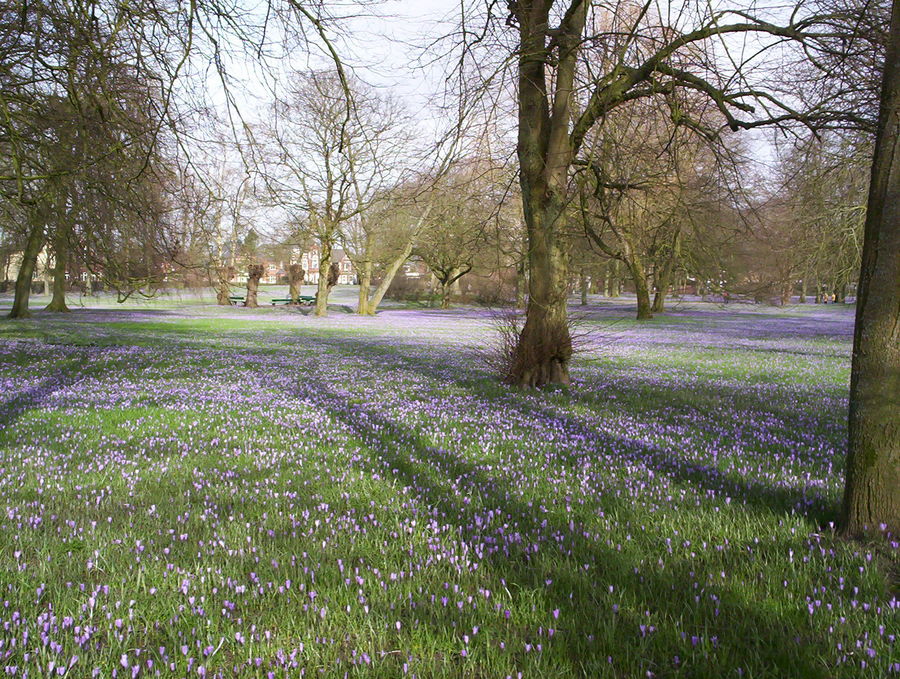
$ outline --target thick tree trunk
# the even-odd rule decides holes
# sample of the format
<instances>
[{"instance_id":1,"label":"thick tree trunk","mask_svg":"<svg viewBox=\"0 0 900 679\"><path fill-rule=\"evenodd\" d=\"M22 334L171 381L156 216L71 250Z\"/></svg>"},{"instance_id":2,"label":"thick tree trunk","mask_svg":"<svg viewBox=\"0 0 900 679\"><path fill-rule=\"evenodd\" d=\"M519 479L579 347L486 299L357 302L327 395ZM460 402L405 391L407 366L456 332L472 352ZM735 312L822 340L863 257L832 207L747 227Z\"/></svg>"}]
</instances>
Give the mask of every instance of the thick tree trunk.
<instances>
[{"instance_id":1,"label":"thick tree trunk","mask_svg":"<svg viewBox=\"0 0 900 679\"><path fill-rule=\"evenodd\" d=\"M332 286L328 284L331 269L333 244L328 239L322 239L319 262L319 273L317 285L315 308L315 316L323 316L327 315L327 311L328 297Z\"/></svg>"},{"instance_id":2,"label":"thick tree trunk","mask_svg":"<svg viewBox=\"0 0 900 679\"><path fill-rule=\"evenodd\" d=\"M216 290L217 300L217 304L226 306L231 304L230 295L230 280L232 276L232 271L231 267L226 266L216 268L217 283Z\"/></svg>"},{"instance_id":3,"label":"thick tree trunk","mask_svg":"<svg viewBox=\"0 0 900 679\"><path fill-rule=\"evenodd\" d=\"M445 310L450 308L451 304L452 290L452 283L441 281L440 294L440 308Z\"/></svg>"},{"instance_id":4,"label":"thick tree trunk","mask_svg":"<svg viewBox=\"0 0 900 679\"><path fill-rule=\"evenodd\" d=\"M607 298L611 297L611 263L607 263L604 271L603 288L603 296Z\"/></svg>"},{"instance_id":5,"label":"thick tree trunk","mask_svg":"<svg viewBox=\"0 0 900 679\"><path fill-rule=\"evenodd\" d=\"M807 302L807 277L805 274L801 282L800 292L799 299L799 303L804 304Z\"/></svg>"},{"instance_id":6,"label":"thick tree trunk","mask_svg":"<svg viewBox=\"0 0 900 679\"><path fill-rule=\"evenodd\" d=\"M882 525L896 536L900 533L900 368L900 210L900 0L894 0L890 36L886 58L879 119L869 192L857 305L851 378L847 467L843 512L843 526L851 535L878 530Z\"/></svg>"},{"instance_id":7,"label":"thick tree trunk","mask_svg":"<svg viewBox=\"0 0 900 679\"><path fill-rule=\"evenodd\" d=\"M299 263L289 264L288 270L289 296L293 304L298 304L301 293L301 287L306 273Z\"/></svg>"},{"instance_id":8,"label":"thick tree trunk","mask_svg":"<svg viewBox=\"0 0 900 679\"><path fill-rule=\"evenodd\" d=\"M45 308L46 311L57 312L70 312L65 300L66 284L66 249L64 244L58 241L55 247L55 265L53 273L53 277L52 298L50 302Z\"/></svg>"},{"instance_id":9,"label":"thick tree trunk","mask_svg":"<svg viewBox=\"0 0 900 679\"><path fill-rule=\"evenodd\" d=\"M642 271L632 271L633 279L635 284L637 307L637 311L636 320L648 320L653 318L652 309L649 292L649 287Z\"/></svg>"},{"instance_id":10,"label":"thick tree trunk","mask_svg":"<svg viewBox=\"0 0 900 679\"><path fill-rule=\"evenodd\" d=\"M364 260L358 268L359 274L359 285L358 306L357 313L360 315L371 315L369 308L369 299L373 270L373 262L370 260Z\"/></svg>"},{"instance_id":11,"label":"thick tree trunk","mask_svg":"<svg viewBox=\"0 0 900 679\"><path fill-rule=\"evenodd\" d=\"M626 265L630 274L635 287L637 306L637 320L648 320L652 318L652 308L650 298L650 291L649 286L642 261L636 253L625 242L624 247L624 253L627 258Z\"/></svg>"},{"instance_id":12,"label":"thick tree trunk","mask_svg":"<svg viewBox=\"0 0 900 679\"><path fill-rule=\"evenodd\" d=\"M258 308L258 303L257 295L258 291L259 281L264 272L264 267L260 264L254 264L249 266L248 273L248 277L245 302L244 306L250 308Z\"/></svg>"},{"instance_id":13,"label":"thick tree trunk","mask_svg":"<svg viewBox=\"0 0 900 679\"><path fill-rule=\"evenodd\" d=\"M569 172L578 141L570 134L576 64L587 14L587 1L573 4L551 39L558 48L552 80L547 75L550 12L553 2L523 1L509 4L518 22L519 34L518 67L518 143L519 175L528 240L529 292L525 322L514 352L509 381L522 386L542 386L550 383L569 384L568 368L573 349L567 313L568 282L564 216L567 199ZM552 83L553 91L548 93L548 83Z\"/></svg>"},{"instance_id":14,"label":"thick tree trunk","mask_svg":"<svg viewBox=\"0 0 900 679\"><path fill-rule=\"evenodd\" d=\"M580 304L583 306L587 305L588 301L588 288L589 280L584 270L581 270L579 275L580 293Z\"/></svg>"},{"instance_id":15,"label":"thick tree trunk","mask_svg":"<svg viewBox=\"0 0 900 679\"><path fill-rule=\"evenodd\" d=\"M323 288L323 277L320 269L319 287L317 287L316 302L316 315L323 316L327 314L327 302L331 291L337 283L339 278L340 272L338 262L331 262L327 270L327 274L324 278L324 292L322 292ZM322 311L320 314L320 300Z\"/></svg>"},{"instance_id":16,"label":"thick tree trunk","mask_svg":"<svg viewBox=\"0 0 900 679\"><path fill-rule=\"evenodd\" d=\"M34 273L36 268L38 256L44 243L44 228L42 223L34 223L31 228L16 281L13 305L8 317L13 319L20 318L28 318L30 314L28 307Z\"/></svg>"},{"instance_id":17,"label":"thick tree trunk","mask_svg":"<svg viewBox=\"0 0 900 679\"><path fill-rule=\"evenodd\" d=\"M544 210L542 214L536 214L526 221L534 224L529 260L530 264L529 297L526 309L526 320L516 348L510 380L521 386L537 387L554 383L569 384L568 366L572 353L572 344L568 324L567 303L567 257L555 228L543 225L543 220L550 219L554 221L561 218L561 210L554 215L552 210Z\"/></svg>"}]
</instances>

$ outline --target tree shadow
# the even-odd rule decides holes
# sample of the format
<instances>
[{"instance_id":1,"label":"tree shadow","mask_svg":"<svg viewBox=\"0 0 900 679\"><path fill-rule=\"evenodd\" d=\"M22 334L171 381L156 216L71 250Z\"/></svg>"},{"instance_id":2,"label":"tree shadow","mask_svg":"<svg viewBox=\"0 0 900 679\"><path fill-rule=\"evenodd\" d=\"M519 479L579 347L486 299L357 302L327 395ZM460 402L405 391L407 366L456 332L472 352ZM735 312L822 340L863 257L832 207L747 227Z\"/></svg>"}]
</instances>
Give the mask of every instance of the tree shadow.
<instances>
[{"instance_id":1,"label":"tree shadow","mask_svg":"<svg viewBox=\"0 0 900 679\"><path fill-rule=\"evenodd\" d=\"M315 397L319 407L348 430L372 454L356 463L368 472L390 477L442 521L452 525L454 536L479 560L511 592L538 592L547 610L564 610L556 643L563 642L571 673L597 677L608 668L608 656L625 654L655 672L666 671L649 660L679 655L694 668L691 676L722 676L721 658L734 661L735 653L750 654L782 676L820 676L827 637L811 628L800 614L785 617L728 586L711 587L702 581L704 558L673 558L656 568L635 549L625 554L598 539L587 539L584 525L536 502L526 502L519 489L504 482L486 465L478 465L452 450L431 445L426 439L376 410L358 405L348 408L343 395L328 388L324 380ZM618 496L602 496L602 509L623 524L636 520L628 503ZM715 591L715 615L697 602L697 610L690 609L698 584L704 597ZM715 477L685 473L677 466L672 472L684 482L712 483ZM614 612L607 587L609 582L620 588L621 607ZM786 553L790 545L782 541L763 547L771 555ZM518 634L540 642L540 632L526 623ZM447 626L439 613L433 614L435 627ZM656 450L637 453L658 462ZM702 654L692 651L699 642L705 650ZM755 638L746 639L747 629L755 630ZM610 619L617 621L610 634ZM670 627L671 621L685 621Z\"/></svg>"},{"instance_id":2,"label":"tree shadow","mask_svg":"<svg viewBox=\"0 0 900 679\"><path fill-rule=\"evenodd\" d=\"M817 495L814 487L777 486L726 472L718 467L697 462L672 445L667 446L635 436L616 435L601 431L560 408L536 402L526 396L541 395L547 392L520 392L497 384L494 388L502 398L502 408L510 409L527 420L551 421L571 439L591 442L593 448L620 452L623 463L641 464L651 471L664 474L677 484L695 486L770 513L802 514L822 528L839 516L838 498L827 500ZM316 338L315 342L327 345L330 350L353 357L368 356L383 362L386 354L398 359L392 370L409 370L441 384L452 378L454 385L473 395L483 395L494 379L483 371L453 363L436 363L415 354L422 346L409 342L394 341L389 347L380 346L352 337ZM774 414L780 419L790 421L797 411L777 408L761 394L717 385L717 395L725 402L738 400L749 410ZM585 407L594 417L603 418L600 405L594 397L571 390L561 390L556 393L565 406L571 403ZM667 392L667 406L673 409L683 408L690 413L696 412L695 392ZM793 458L803 465L822 465L822 455L810 450L792 450ZM809 402L810 398L798 388L798 402ZM640 411L639 416L652 421L653 415ZM744 442L740 432L735 432L738 443ZM754 439L746 444L757 444ZM547 399L554 397L551 391Z\"/></svg>"}]
</instances>

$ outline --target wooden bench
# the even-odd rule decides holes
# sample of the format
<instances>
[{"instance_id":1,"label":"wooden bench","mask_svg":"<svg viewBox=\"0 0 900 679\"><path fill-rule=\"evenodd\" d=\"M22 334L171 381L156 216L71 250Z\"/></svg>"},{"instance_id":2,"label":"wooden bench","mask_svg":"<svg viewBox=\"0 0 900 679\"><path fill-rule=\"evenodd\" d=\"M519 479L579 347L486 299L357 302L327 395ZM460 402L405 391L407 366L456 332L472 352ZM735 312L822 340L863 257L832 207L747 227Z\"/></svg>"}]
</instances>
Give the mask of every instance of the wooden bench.
<instances>
[{"instance_id":1,"label":"wooden bench","mask_svg":"<svg viewBox=\"0 0 900 679\"><path fill-rule=\"evenodd\" d=\"M302 296L298 296L297 301L298 304L302 304L311 305L315 304L316 298L315 296L306 296L300 295Z\"/></svg>"},{"instance_id":2,"label":"wooden bench","mask_svg":"<svg viewBox=\"0 0 900 679\"><path fill-rule=\"evenodd\" d=\"M284 304L293 304L294 300L290 298L275 298L270 300L271 305Z\"/></svg>"},{"instance_id":3,"label":"wooden bench","mask_svg":"<svg viewBox=\"0 0 900 679\"><path fill-rule=\"evenodd\" d=\"M229 298L229 302L233 305L238 303L239 302L244 302L246 297L242 296L230 296Z\"/></svg>"}]
</instances>

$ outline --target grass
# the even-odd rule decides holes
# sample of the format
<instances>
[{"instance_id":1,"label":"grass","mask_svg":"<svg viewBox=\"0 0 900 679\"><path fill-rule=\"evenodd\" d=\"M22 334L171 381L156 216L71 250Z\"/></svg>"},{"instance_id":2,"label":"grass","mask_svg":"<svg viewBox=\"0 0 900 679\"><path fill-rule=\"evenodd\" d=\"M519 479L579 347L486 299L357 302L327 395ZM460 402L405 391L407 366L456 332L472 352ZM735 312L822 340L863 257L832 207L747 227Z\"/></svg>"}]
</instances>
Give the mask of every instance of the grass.
<instances>
[{"instance_id":1,"label":"grass","mask_svg":"<svg viewBox=\"0 0 900 679\"><path fill-rule=\"evenodd\" d=\"M842 542L831 530L842 486L850 336L850 312L815 316L803 309L772 314L696 306L644 326L609 322L621 308L592 307L583 322L603 336L573 367L573 387L539 392L509 391L473 363L467 346L488 341L489 325L479 313L393 310L369 320L340 315L321 320L280 310L152 309L78 312L0 325L0 505L0 665L7 674L86 676L545 677L883 677L898 672L897 540L865 544Z\"/></svg>"}]
</instances>

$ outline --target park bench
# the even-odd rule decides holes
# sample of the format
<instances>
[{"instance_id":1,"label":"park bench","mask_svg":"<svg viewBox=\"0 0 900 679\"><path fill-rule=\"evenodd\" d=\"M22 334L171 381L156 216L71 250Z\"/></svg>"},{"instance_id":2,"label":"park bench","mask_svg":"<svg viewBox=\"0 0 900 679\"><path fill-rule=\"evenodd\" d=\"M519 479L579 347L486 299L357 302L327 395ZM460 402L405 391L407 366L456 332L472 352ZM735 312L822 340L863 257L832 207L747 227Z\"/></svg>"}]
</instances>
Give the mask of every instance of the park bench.
<instances>
[{"instance_id":1,"label":"park bench","mask_svg":"<svg viewBox=\"0 0 900 679\"><path fill-rule=\"evenodd\" d=\"M296 300L289 298L274 298L270 300L271 305L283 304L285 305L290 304L307 305L311 305L315 303L315 296L307 296L301 295L296 298Z\"/></svg>"},{"instance_id":2,"label":"park bench","mask_svg":"<svg viewBox=\"0 0 900 679\"><path fill-rule=\"evenodd\" d=\"M243 296L231 296L230 295L229 300L232 305L245 301L245 297Z\"/></svg>"}]
</instances>

